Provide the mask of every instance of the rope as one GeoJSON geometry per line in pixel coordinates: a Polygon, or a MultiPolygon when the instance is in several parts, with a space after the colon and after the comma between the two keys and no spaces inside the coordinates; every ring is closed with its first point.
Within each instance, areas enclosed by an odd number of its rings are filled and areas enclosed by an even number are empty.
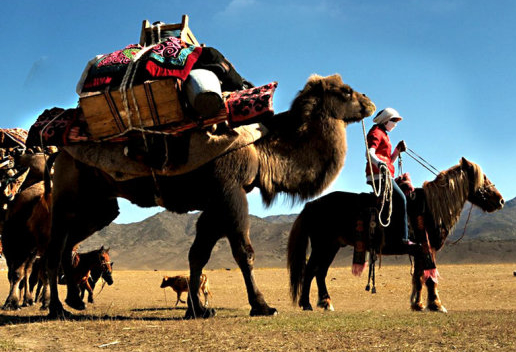
{"type": "MultiPolygon", "coordinates": [[[[133,86],[135,77],[139,67],[140,59],[145,53],[153,48],[152,44],[151,46],[145,47],[133,58],[129,64],[119,89],[127,117],[129,128],[120,135],[127,133],[129,131],[140,131],[142,135],[145,151],[148,152],[149,150],[148,142],[146,136],[146,132],[134,92],[133,86]],[[140,128],[134,128],[132,122],[132,113],[129,108],[129,104],[127,96],[127,90],[130,90],[132,101],[140,124],[140,128]]],[[[156,203],[160,206],[161,192],[154,168],[149,167],[153,179],[156,192],[155,195],[156,203]]],[[[158,24],[158,37],[160,32],[160,27],[158,24]]]]}
{"type": "Polygon", "coordinates": [[[465,235],[467,226],[470,219],[471,214],[472,212],[473,206],[472,202],[471,204],[468,215],[467,219],[464,226],[463,232],[459,239],[458,239],[455,241],[450,243],[451,245],[455,245],[462,240],[465,235]]]}
{"type": "Polygon", "coordinates": [[[392,198],[393,192],[392,179],[390,176],[390,172],[385,164],[379,167],[380,172],[380,176],[378,180],[378,190],[376,187],[375,181],[372,176],[373,174],[372,161],[368,149],[367,139],[367,135],[364,122],[362,119],[362,126],[368,164],[369,169],[372,180],[373,193],[378,199],[382,195],[382,200],[380,209],[379,214],[379,222],[381,226],[386,227],[390,225],[390,223],[392,212],[392,198]],[[383,210],[386,202],[389,202],[389,212],[386,223],[383,222],[382,217],[383,210]],[[385,179],[385,184],[384,189],[382,193],[382,179],[385,179]]]}
{"type": "MultiPolygon", "coordinates": [[[[364,120],[362,120],[362,125],[364,140],[365,144],[366,154],[368,161],[368,165],[370,173],[370,175],[373,175],[372,161],[368,150],[367,137],[364,120]]],[[[380,177],[379,184],[379,188],[377,192],[376,186],[374,181],[372,182],[373,192],[376,197],[380,197],[381,187],[381,179],[380,177]]]]}

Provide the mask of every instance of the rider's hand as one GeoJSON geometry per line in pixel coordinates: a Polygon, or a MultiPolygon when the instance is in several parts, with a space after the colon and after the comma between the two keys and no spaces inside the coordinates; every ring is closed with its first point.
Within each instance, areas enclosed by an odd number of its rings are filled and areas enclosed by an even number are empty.
{"type": "Polygon", "coordinates": [[[379,170],[380,169],[381,169],[382,166],[386,168],[388,168],[386,163],[383,162],[379,162],[377,166],[379,170]]]}
{"type": "Polygon", "coordinates": [[[406,144],[404,140],[401,140],[396,147],[396,149],[400,152],[404,152],[408,149],[407,148],[406,144]]]}

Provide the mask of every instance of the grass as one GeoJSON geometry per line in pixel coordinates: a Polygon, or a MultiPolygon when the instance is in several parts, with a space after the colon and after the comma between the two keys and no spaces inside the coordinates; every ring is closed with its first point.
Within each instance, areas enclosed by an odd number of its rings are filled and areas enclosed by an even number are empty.
{"type": "MultiPolygon", "coordinates": [[[[328,277],[328,285],[336,312],[318,311],[304,312],[292,305],[288,296],[287,274],[285,269],[256,269],[256,279],[269,304],[281,312],[275,317],[249,317],[249,307],[242,277],[239,271],[216,270],[207,272],[213,294],[212,304],[217,310],[217,317],[206,320],[182,320],[186,305],[172,306],[176,297],[171,290],[164,291],[159,288],[161,273],[149,271],[118,271],[114,273],[115,284],[97,293],[96,302],[83,312],[78,312],[73,319],[65,321],[48,321],[38,307],[30,307],[14,312],[0,312],[0,351],[147,351],[297,351],[516,351],[516,279],[513,265],[500,264],[496,265],[451,265],[441,266],[440,294],[450,313],[412,312],[409,308],[410,284],[409,266],[383,266],[377,276],[377,294],[372,295],[364,290],[366,278],[353,278],[349,268],[331,268],[328,277]]],[[[7,296],[7,278],[0,277],[0,294],[7,296]]],[[[315,307],[316,293],[314,288],[311,299],[315,307]]],[[[179,274],[171,271],[163,274],[179,274]]]]}

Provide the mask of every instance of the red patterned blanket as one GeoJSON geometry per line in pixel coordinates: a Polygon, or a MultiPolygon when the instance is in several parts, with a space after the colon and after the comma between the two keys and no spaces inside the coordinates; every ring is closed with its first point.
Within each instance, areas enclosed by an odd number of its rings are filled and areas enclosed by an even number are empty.
{"type": "Polygon", "coordinates": [[[178,38],[170,37],[153,46],[145,48],[138,44],[133,44],[129,45],[123,49],[108,54],[100,55],[90,61],[84,71],[77,88],[77,93],[99,91],[109,87],[116,87],[120,86],[126,73],[133,76],[133,84],[136,85],[150,79],[167,78],[173,77],[185,80],[193,66],[202,52],[202,48],[189,44],[178,38]],[[136,62],[130,72],[126,72],[130,66],[131,62],[136,62]]]}

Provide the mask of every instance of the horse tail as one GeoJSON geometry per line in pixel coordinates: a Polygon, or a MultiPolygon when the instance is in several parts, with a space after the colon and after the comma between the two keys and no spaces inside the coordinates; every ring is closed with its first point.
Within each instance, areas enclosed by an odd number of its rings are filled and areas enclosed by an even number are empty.
{"type": "Polygon", "coordinates": [[[293,304],[296,303],[301,293],[306,264],[306,258],[309,236],[309,227],[306,223],[305,217],[308,215],[307,209],[308,203],[295,221],[290,232],[287,249],[287,268],[289,272],[290,280],[290,292],[293,304]]]}

